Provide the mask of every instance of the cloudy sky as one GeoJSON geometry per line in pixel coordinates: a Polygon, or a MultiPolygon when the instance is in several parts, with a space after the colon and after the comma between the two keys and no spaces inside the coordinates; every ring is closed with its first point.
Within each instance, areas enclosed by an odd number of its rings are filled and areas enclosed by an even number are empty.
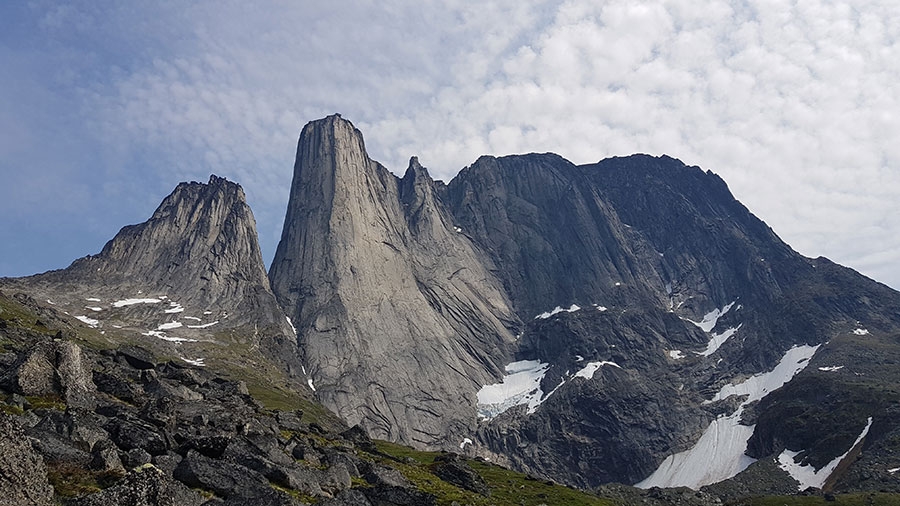
{"type": "Polygon", "coordinates": [[[370,155],[400,174],[413,154],[439,179],[449,179],[480,155],[554,151],[579,164],[631,153],[667,154],[722,175],[735,195],[798,251],[809,256],[823,255],[900,289],[900,10],[893,0],[585,1],[282,1],[36,1],[0,2],[0,276],[23,275],[66,266],[75,258],[96,252],[124,225],[144,221],[180,180],[206,180],[211,172],[242,183],[257,219],[264,257],[270,261],[280,235],[298,133],[306,122],[338,111],[363,131],[370,155]]]}

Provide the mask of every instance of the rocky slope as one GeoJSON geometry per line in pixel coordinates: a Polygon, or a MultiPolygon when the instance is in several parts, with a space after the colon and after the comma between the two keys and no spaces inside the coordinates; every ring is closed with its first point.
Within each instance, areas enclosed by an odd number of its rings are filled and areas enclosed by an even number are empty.
{"type": "Polygon", "coordinates": [[[82,335],[90,330],[71,327],[66,316],[52,308],[42,308],[22,293],[11,298],[0,292],[0,499],[0,504],[17,506],[63,504],[75,506],[305,505],[347,506],[464,504],[485,505],[535,504],[555,499],[572,505],[601,506],[610,503],[592,495],[526,477],[481,461],[470,461],[451,454],[427,454],[369,439],[359,427],[348,429],[327,416],[319,417],[294,409],[280,410],[265,406],[249,395],[246,383],[222,378],[209,369],[173,361],[160,361],[145,349],[97,350],[82,335]]]}
{"type": "Polygon", "coordinates": [[[285,311],[296,324],[302,352],[320,400],[350,424],[360,424],[374,436],[427,448],[454,447],[471,431],[476,419],[472,398],[480,385],[498,376],[511,353],[513,330],[519,325],[487,259],[457,227],[441,201],[427,172],[413,159],[403,178],[398,178],[367,156],[361,133],[337,115],[307,124],[301,133],[283,234],[269,273],[273,290],[285,311]]]}

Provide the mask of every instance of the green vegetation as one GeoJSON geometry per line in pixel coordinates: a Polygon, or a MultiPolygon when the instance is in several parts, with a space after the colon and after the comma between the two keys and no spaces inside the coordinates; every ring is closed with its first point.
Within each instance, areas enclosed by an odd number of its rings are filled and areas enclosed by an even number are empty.
{"type": "Polygon", "coordinates": [[[31,406],[31,409],[35,410],[42,409],[50,409],[60,411],[65,411],[66,405],[63,399],[57,395],[45,395],[43,396],[26,396],[26,399],[31,406]]]}
{"type": "Polygon", "coordinates": [[[52,335],[57,332],[49,328],[46,324],[32,312],[15,300],[9,297],[4,294],[0,293],[0,321],[5,321],[7,326],[22,328],[37,333],[47,335],[52,335]]]}
{"type": "Polygon", "coordinates": [[[262,355],[256,346],[245,337],[252,334],[252,330],[232,329],[214,334],[212,342],[197,344],[206,346],[197,353],[207,357],[206,363],[226,379],[244,381],[251,396],[262,404],[266,409],[272,410],[291,411],[300,410],[304,413],[302,419],[304,423],[315,423],[330,430],[339,430],[345,426],[336,416],[319,403],[300,394],[299,390],[304,387],[290,381],[282,369],[262,355]]]}
{"type": "Polygon", "coordinates": [[[48,471],[47,477],[57,496],[64,498],[73,498],[96,492],[112,485],[123,476],[117,473],[92,471],[84,467],[66,463],[51,463],[47,465],[48,471]]]}
{"type": "Polygon", "coordinates": [[[822,496],[770,496],[745,499],[731,503],[735,506],[829,506],[858,506],[869,505],[900,506],[900,494],[880,493],[858,493],[856,494],[847,494],[835,495],[831,501],[822,496]]]}
{"type": "Polygon", "coordinates": [[[431,472],[435,459],[443,453],[437,452],[423,452],[399,445],[382,441],[375,441],[379,454],[371,455],[373,460],[396,469],[421,490],[436,495],[438,505],[450,505],[454,502],[465,505],[482,506],[523,505],[527,506],[545,504],[557,506],[596,506],[613,504],[610,501],[564,486],[538,480],[493,464],[476,460],[467,460],[468,465],[483,478],[491,491],[489,498],[457,487],[440,479],[431,472]]]}

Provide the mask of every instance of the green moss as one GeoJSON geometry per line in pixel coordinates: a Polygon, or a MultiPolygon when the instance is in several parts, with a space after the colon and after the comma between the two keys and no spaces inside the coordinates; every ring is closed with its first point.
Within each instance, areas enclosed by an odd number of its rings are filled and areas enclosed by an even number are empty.
{"type": "Polygon", "coordinates": [[[834,496],[834,500],[830,501],[821,496],[771,496],[743,499],[729,504],[735,505],[758,506],[854,506],[872,505],[900,506],[900,494],[882,493],[860,493],[856,494],[843,494],[834,496]]]}
{"type": "Polygon", "coordinates": [[[26,396],[26,399],[34,410],[41,409],[51,409],[59,411],[65,411],[66,405],[63,399],[57,395],[36,396],[26,396]]]}
{"type": "Polygon", "coordinates": [[[84,467],[69,463],[52,463],[48,466],[48,480],[53,487],[57,496],[64,498],[72,498],[94,493],[110,486],[122,478],[122,474],[110,472],[100,472],[88,470],[84,467]]]}
{"type": "Polygon", "coordinates": [[[25,412],[17,406],[7,404],[3,403],[4,404],[0,404],[0,411],[1,411],[9,415],[18,416],[22,415],[25,412]]]}
{"type": "Polygon", "coordinates": [[[25,329],[37,333],[47,335],[54,335],[56,331],[47,327],[36,314],[15,300],[0,293],[0,320],[4,320],[8,327],[25,329]]]}
{"type": "Polygon", "coordinates": [[[296,490],[289,489],[276,484],[270,482],[269,484],[271,488],[280,491],[305,504],[315,504],[319,502],[319,498],[305,494],[304,494],[296,490]]]}

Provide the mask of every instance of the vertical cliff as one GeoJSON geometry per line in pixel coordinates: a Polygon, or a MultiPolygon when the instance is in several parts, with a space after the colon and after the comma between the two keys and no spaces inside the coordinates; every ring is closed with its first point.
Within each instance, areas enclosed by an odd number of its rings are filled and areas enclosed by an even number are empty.
{"type": "Polygon", "coordinates": [[[475,394],[480,386],[494,381],[511,355],[512,331],[518,324],[498,282],[485,266],[491,262],[475,248],[444,207],[426,170],[414,158],[402,180],[368,157],[361,133],[349,122],[336,115],[306,124],[300,136],[284,230],[268,277],[279,302],[296,325],[307,369],[313,379],[318,398],[350,424],[361,423],[372,435],[423,447],[445,447],[458,444],[475,423],[475,394]]]}

